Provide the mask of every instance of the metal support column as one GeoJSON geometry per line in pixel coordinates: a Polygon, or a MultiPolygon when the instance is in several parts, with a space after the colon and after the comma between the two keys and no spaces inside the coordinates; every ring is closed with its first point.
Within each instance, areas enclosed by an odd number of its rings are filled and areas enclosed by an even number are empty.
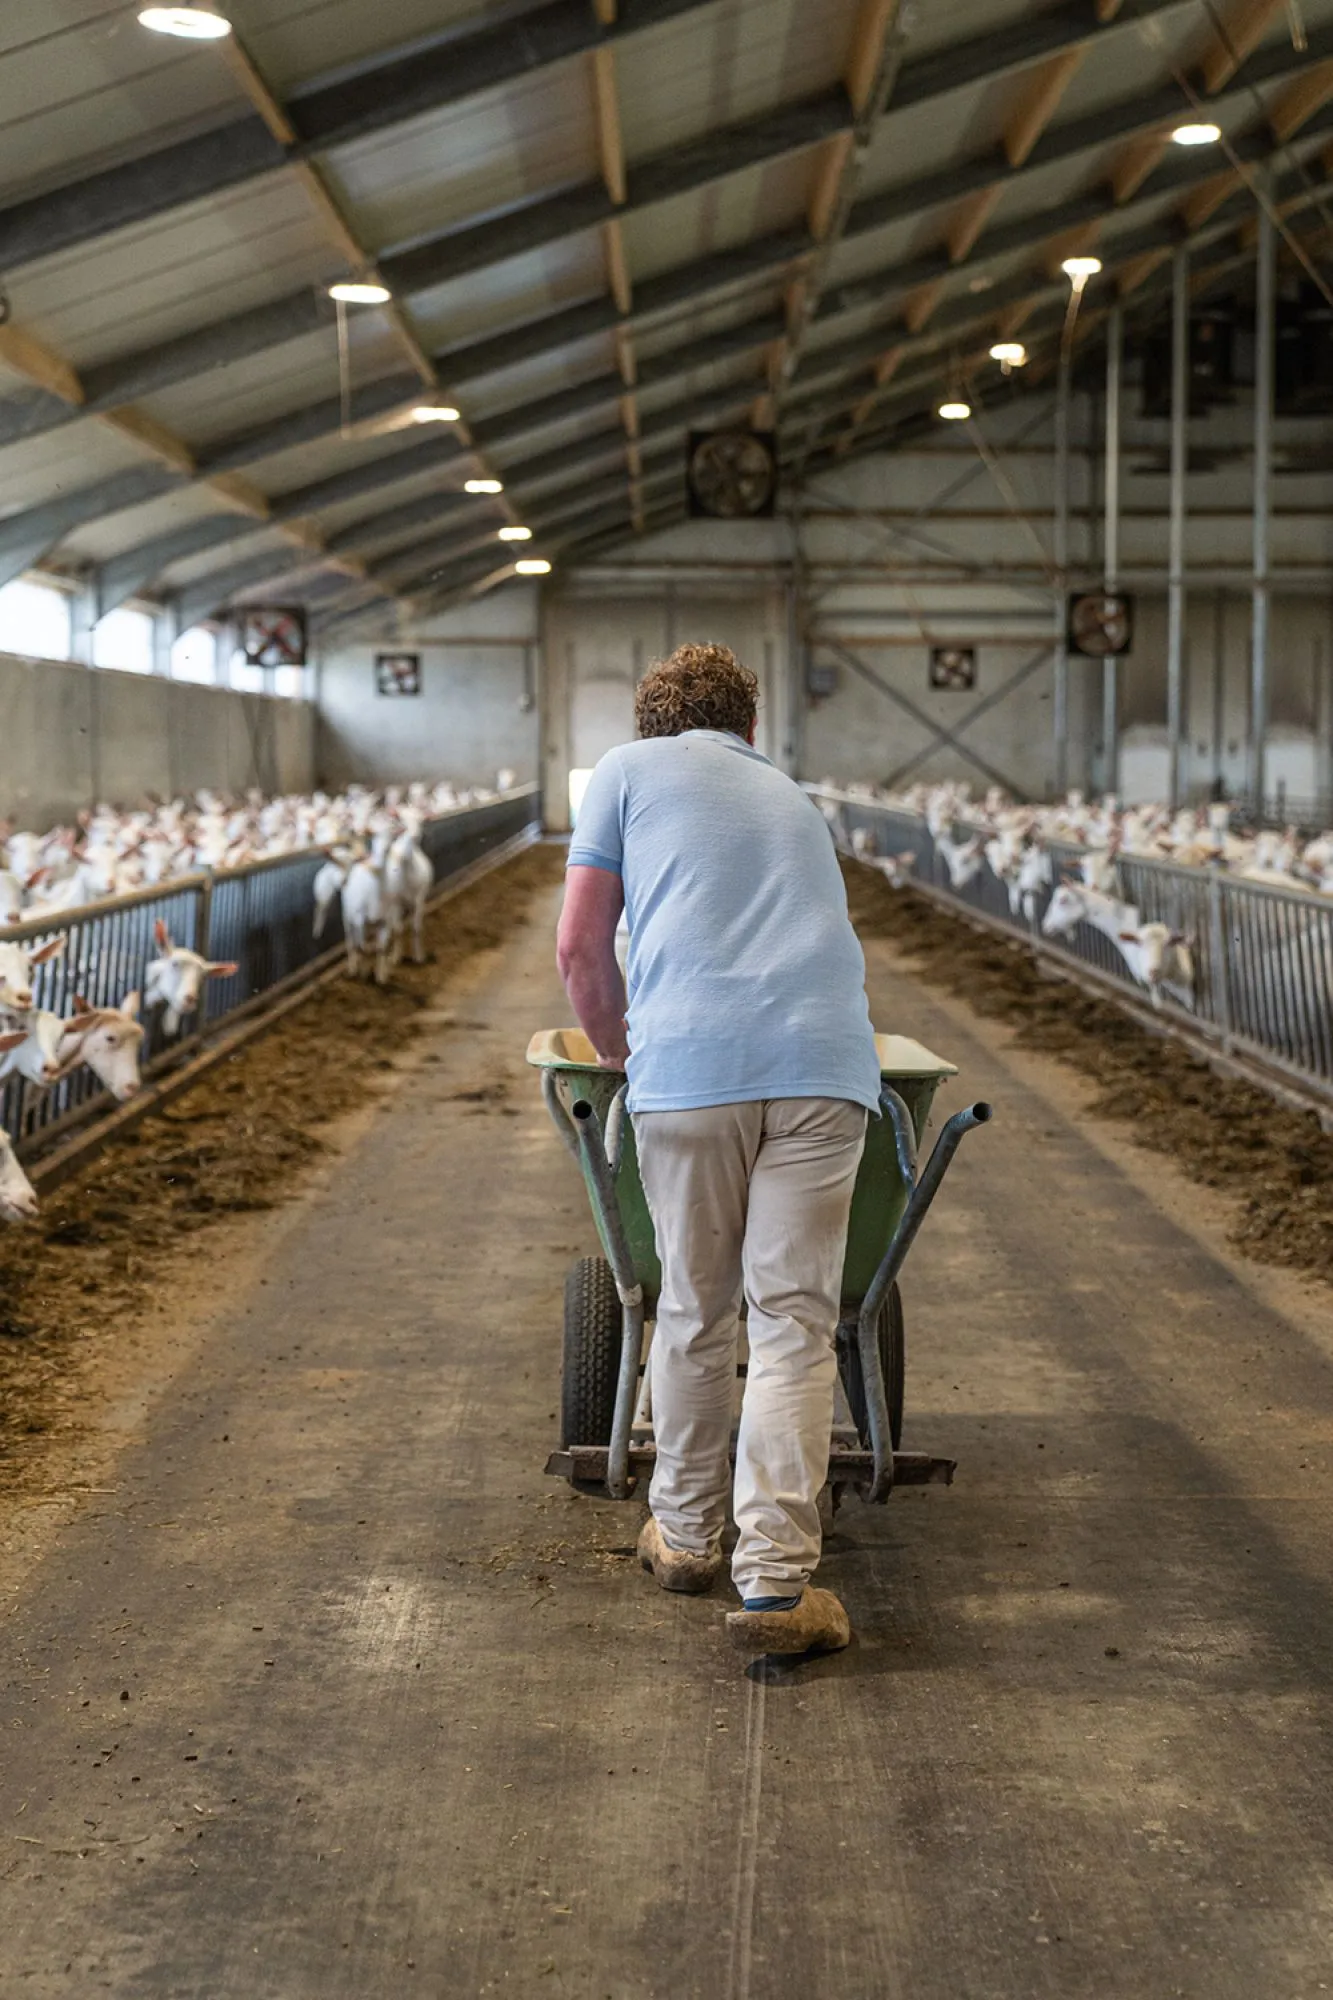
{"type": "Polygon", "coordinates": [[[1268,708],[1269,609],[1270,605],[1269,550],[1271,495],[1272,424],[1274,384],[1276,235],[1271,212],[1271,176],[1265,174],[1258,183],[1259,202],[1257,256],[1256,348],[1254,403],[1253,542],[1250,700],[1246,771],[1248,788],[1257,812],[1262,812],[1268,708]]]}
{"type": "MultiPolygon", "coordinates": [[[[1107,374],[1106,379],[1103,535],[1104,547],[1103,588],[1108,597],[1118,591],[1120,524],[1121,390],[1123,350],[1123,307],[1115,305],[1108,318],[1107,374]]],[[[1118,785],[1118,659],[1110,656],[1103,661],[1102,693],[1103,789],[1114,794],[1118,785]]]]}
{"type": "Polygon", "coordinates": [[[1168,560],[1167,715],[1169,801],[1173,810],[1179,805],[1181,788],[1185,590],[1185,493],[1188,440],[1189,363],[1189,251],[1187,242],[1180,242],[1173,251],[1172,294],[1170,474],[1168,560]]]}
{"type": "Polygon", "coordinates": [[[1066,350],[1060,357],[1056,394],[1054,471],[1054,668],[1053,711],[1055,796],[1062,799],[1069,785],[1069,664],[1066,616],[1069,560],[1070,468],[1070,355],[1066,350]]]}

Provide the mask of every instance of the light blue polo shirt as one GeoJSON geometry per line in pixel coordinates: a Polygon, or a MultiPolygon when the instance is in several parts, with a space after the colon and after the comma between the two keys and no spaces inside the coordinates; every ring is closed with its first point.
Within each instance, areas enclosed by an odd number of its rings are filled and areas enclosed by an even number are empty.
{"type": "Polygon", "coordinates": [[[629,1107],[632,1112],[685,1109],[758,1099],[828,1095],[876,1109],[880,1082],[864,984],[864,958],[848,915],[846,893],[828,828],[812,801],[765,757],[729,732],[699,730],[618,746],[598,763],[579,810],[567,864],[602,868],[622,877],[631,936],[628,961],[629,1107]]]}

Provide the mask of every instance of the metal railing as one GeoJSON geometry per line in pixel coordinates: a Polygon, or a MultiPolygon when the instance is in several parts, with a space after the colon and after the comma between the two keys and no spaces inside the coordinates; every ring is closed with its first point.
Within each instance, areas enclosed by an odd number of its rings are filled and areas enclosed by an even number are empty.
{"type": "MultiPolygon", "coordinates": [[[[1155,995],[1160,1017],[1227,1056],[1242,1056],[1299,1086],[1322,1107],[1333,1107],[1333,900],[1315,893],[1238,880],[1215,868],[1186,867],[1143,857],[1119,857],[1120,898],[1137,906],[1142,922],[1163,922],[1186,938],[1195,964],[1192,1005],[1155,995]]],[[[1098,981],[1146,1003],[1154,996],[1136,979],[1114,941],[1084,921],[1059,938],[1042,934],[1041,923],[1062,876],[1075,876],[1084,849],[1048,842],[1052,881],[1036,893],[1027,916],[986,863],[965,887],[956,889],[925,820],[846,792],[808,786],[828,817],[840,845],[851,851],[853,832],[864,829],[876,855],[914,854],[913,879],[936,896],[999,928],[1023,936],[1039,951],[1091,972],[1098,981]]],[[[960,820],[954,831],[965,840],[979,830],[960,820]]]]}
{"type": "MultiPolygon", "coordinates": [[[[322,850],[306,850],[227,871],[194,874],[151,888],[0,930],[0,941],[37,945],[61,933],[66,941],[62,955],[34,969],[35,1005],[66,1016],[74,1011],[76,995],[95,1007],[117,1007],[129,993],[143,990],[147,965],[161,953],[154,932],[159,919],[166,925],[173,944],[192,948],[217,963],[236,962],[234,976],[204,980],[200,1008],[173,1038],[164,1033],[160,1009],[145,1013],[144,1071],[169,1065],[210,1031],[331,956],[343,943],[341,911],[335,898],[321,938],[313,937],[313,881],[326,856],[322,850]]],[[[528,828],[539,818],[539,788],[531,785],[427,821],[420,835],[437,886],[528,828]]],[[[25,1153],[89,1114],[97,1101],[111,1102],[89,1070],[83,1068],[44,1093],[13,1077],[0,1086],[0,1123],[25,1153]]]]}

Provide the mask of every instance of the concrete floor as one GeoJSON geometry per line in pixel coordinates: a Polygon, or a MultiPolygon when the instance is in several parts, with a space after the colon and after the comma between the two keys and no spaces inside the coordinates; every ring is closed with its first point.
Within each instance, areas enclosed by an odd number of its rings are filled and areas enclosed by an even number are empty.
{"type": "Polygon", "coordinates": [[[1333,1368],[1309,1316],[1275,1311],[1264,1274],[1244,1275],[1167,1205],[1059,1103],[1074,1087],[904,981],[875,945],[870,980],[878,1024],[918,1034],[964,1067],[945,1105],[990,1096],[998,1121],[971,1139],[908,1267],[909,1443],[957,1455],[959,1483],[844,1512],[824,1565],[858,1626],[853,1650],[771,1684],[746,1678],[721,1639],[723,1602],[664,1598],[630,1559],[640,1510],[581,1500],[540,1474],[553,1435],[562,1270],[591,1240],[581,1192],[519,1058],[529,1030],[564,1016],[541,924],[513,937],[409,1081],[236,1295],[106,1482],[117,1494],[73,1516],[28,1578],[7,1626],[0,1798],[0,1994],[317,2000],[510,1994],[588,2000],[1064,2000],[1287,1999],[1333,1990],[1333,1603],[1333,1368]],[[498,1078],[500,1097],[458,1097],[498,1078]]]}

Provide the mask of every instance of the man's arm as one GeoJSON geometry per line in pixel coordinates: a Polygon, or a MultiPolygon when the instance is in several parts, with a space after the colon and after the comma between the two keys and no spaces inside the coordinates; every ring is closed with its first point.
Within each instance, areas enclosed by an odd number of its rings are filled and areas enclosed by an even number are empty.
{"type": "Polygon", "coordinates": [[[567,869],[565,898],[557,933],[557,963],[576,1017],[604,1063],[622,1068],[628,1053],[625,1020],[627,1008],[625,985],[615,953],[616,928],[625,903],[621,876],[595,866],[573,865],[567,869]]]}

